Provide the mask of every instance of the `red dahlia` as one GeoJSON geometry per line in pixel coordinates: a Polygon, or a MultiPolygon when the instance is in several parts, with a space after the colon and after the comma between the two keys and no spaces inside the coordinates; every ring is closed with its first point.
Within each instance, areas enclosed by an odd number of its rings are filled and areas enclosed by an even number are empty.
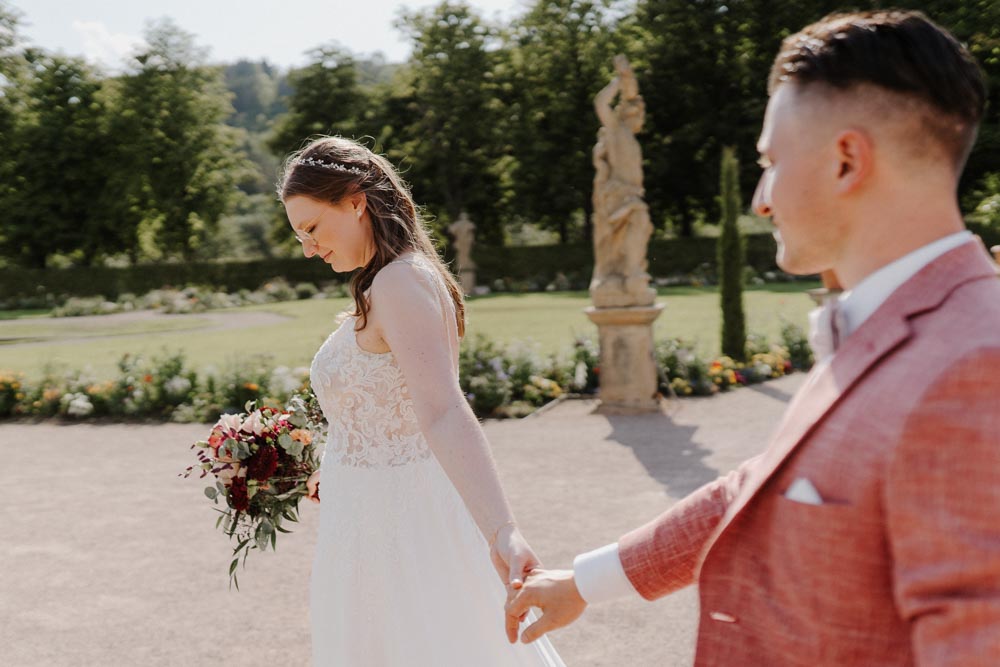
{"type": "Polygon", "coordinates": [[[230,486],[230,502],[234,510],[244,512],[249,509],[249,501],[246,478],[236,476],[233,478],[230,486]]]}
{"type": "Polygon", "coordinates": [[[278,466],[278,451],[273,445],[263,445],[246,461],[247,473],[247,479],[254,479],[260,481],[266,481],[274,474],[278,466]]]}

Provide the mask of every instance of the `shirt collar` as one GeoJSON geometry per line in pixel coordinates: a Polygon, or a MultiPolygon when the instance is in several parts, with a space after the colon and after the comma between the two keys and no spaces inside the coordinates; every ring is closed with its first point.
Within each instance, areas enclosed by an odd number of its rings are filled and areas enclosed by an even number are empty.
{"type": "Polygon", "coordinates": [[[851,290],[839,295],[840,306],[846,331],[841,333],[845,338],[860,327],[899,287],[927,265],[945,253],[962,245],[973,238],[972,233],[966,229],[928,244],[881,268],[864,279],[851,290]]]}

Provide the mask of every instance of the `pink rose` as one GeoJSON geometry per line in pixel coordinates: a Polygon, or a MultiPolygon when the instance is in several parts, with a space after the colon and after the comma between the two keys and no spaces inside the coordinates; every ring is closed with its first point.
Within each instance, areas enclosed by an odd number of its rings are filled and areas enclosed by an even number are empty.
{"type": "Polygon", "coordinates": [[[264,428],[262,416],[260,410],[254,410],[243,422],[240,430],[247,433],[252,433],[258,436],[262,435],[264,428]]]}
{"type": "Polygon", "coordinates": [[[239,431],[241,427],[241,420],[239,414],[226,414],[221,416],[215,427],[217,428],[222,427],[228,431],[233,432],[239,431]]]}

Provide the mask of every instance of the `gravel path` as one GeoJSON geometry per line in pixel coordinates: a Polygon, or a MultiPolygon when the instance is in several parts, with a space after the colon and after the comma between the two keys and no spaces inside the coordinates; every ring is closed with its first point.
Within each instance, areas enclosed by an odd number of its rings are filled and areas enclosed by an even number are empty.
{"type": "MultiPolygon", "coordinates": [[[[214,528],[214,515],[202,492],[205,482],[175,476],[194,459],[187,445],[207,433],[205,425],[80,425],[0,423],[0,515],[3,527],[0,551],[0,665],[12,667],[94,667],[112,665],[307,665],[309,661],[307,590],[319,508],[304,502],[301,523],[292,535],[281,535],[276,553],[253,553],[241,578],[242,591],[227,591],[228,540],[214,528]]],[[[486,423],[504,482],[525,533],[549,566],[570,566],[574,554],[613,541],[624,532],[652,518],[681,497],[761,450],[790,396],[805,378],[800,374],[710,399],[688,399],[671,404],[666,414],[640,417],[605,417],[592,414],[593,401],[567,401],[535,418],[486,423]]],[[[630,598],[589,609],[577,624],[552,636],[568,667],[690,665],[698,609],[693,587],[655,603],[630,598]]]]}

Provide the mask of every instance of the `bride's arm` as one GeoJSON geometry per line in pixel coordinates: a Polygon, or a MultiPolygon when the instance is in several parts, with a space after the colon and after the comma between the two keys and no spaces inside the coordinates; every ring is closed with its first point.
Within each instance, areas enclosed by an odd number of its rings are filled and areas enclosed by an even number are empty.
{"type": "MultiPolygon", "coordinates": [[[[487,438],[463,394],[454,371],[447,326],[453,326],[442,313],[435,288],[426,282],[432,278],[407,263],[388,265],[377,274],[371,289],[372,311],[379,332],[390,348],[404,376],[420,427],[431,449],[462,498],[486,540],[495,545],[509,570],[509,581],[522,580],[523,574],[539,564],[514,524],[514,514],[503,491],[487,438]]],[[[493,556],[499,571],[503,569],[493,556]]]]}

